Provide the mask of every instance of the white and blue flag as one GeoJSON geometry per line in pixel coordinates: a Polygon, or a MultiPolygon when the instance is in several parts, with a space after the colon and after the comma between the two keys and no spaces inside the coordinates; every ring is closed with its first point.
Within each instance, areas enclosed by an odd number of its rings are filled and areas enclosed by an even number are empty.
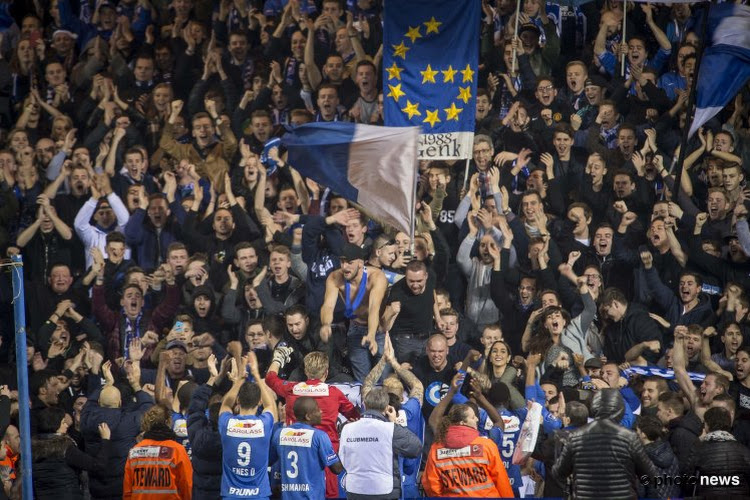
{"type": "Polygon", "coordinates": [[[387,127],[341,122],[317,122],[298,126],[282,137],[282,142],[288,151],[288,161],[296,170],[347,199],[357,203],[375,218],[409,234],[415,209],[414,191],[418,174],[417,147],[420,131],[419,127],[387,127]]]}
{"type": "Polygon", "coordinates": [[[750,77],[750,7],[732,3],[725,3],[710,6],[708,39],[712,41],[703,54],[697,82],[695,116],[689,132],[690,137],[704,124],[718,113],[740,90],[750,77]]]}

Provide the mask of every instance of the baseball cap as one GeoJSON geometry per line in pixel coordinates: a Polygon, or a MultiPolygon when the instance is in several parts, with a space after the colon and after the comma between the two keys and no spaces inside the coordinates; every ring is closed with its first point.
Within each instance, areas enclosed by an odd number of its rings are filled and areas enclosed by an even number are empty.
{"type": "Polygon", "coordinates": [[[183,350],[186,354],[188,351],[187,347],[185,343],[179,340],[173,340],[169,342],[168,342],[166,346],[166,350],[170,350],[174,348],[178,348],[183,350]]]}
{"type": "Polygon", "coordinates": [[[533,31],[538,35],[542,34],[538,26],[534,23],[528,22],[530,23],[525,23],[520,26],[518,31],[519,35],[525,31],[533,31]]]}
{"type": "Polygon", "coordinates": [[[53,32],[52,37],[53,38],[58,34],[65,34],[69,36],[74,39],[75,39],[79,38],[77,34],[69,30],[63,29],[58,29],[53,32]]]}
{"type": "Polygon", "coordinates": [[[602,88],[607,87],[607,82],[605,78],[599,75],[591,75],[586,79],[584,87],[592,86],[596,86],[602,88]]]}
{"type": "Polygon", "coordinates": [[[593,357],[587,360],[586,360],[584,364],[584,368],[591,369],[601,369],[603,365],[600,359],[595,357],[593,357]]]}
{"type": "Polygon", "coordinates": [[[352,260],[364,260],[365,256],[363,249],[356,245],[349,243],[345,243],[339,256],[341,260],[351,261],[352,260]]]}

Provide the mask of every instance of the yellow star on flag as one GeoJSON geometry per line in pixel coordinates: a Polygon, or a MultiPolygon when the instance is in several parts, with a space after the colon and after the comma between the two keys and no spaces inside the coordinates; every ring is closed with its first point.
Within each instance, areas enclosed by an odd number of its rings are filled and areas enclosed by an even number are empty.
{"type": "Polygon", "coordinates": [[[474,72],[471,68],[469,64],[468,63],[465,69],[460,71],[462,73],[463,77],[463,78],[462,82],[464,83],[473,81],[473,76],[474,72]]]}
{"type": "Polygon", "coordinates": [[[454,83],[454,78],[455,74],[459,71],[453,69],[451,64],[447,70],[441,70],[441,71],[443,75],[443,83],[447,83],[449,82],[454,83]]]}
{"type": "Polygon", "coordinates": [[[468,87],[459,87],[459,92],[458,99],[463,100],[465,104],[467,104],[471,97],[471,90],[470,86],[466,86],[468,87]]]}
{"type": "Polygon", "coordinates": [[[420,71],[420,73],[423,77],[422,84],[429,82],[432,83],[436,83],[435,79],[435,75],[439,72],[438,71],[432,70],[431,65],[428,64],[427,68],[423,71],[420,71]]]}
{"type": "Polygon", "coordinates": [[[426,34],[433,32],[437,34],[438,33],[438,27],[443,24],[443,23],[436,20],[434,16],[430,19],[430,21],[423,23],[427,28],[426,34]]]}
{"type": "Polygon", "coordinates": [[[455,104],[456,103],[451,103],[451,107],[449,108],[445,108],[444,110],[446,113],[446,120],[453,120],[458,121],[459,116],[458,116],[462,110],[463,112],[463,108],[457,108],[455,104]]]}
{"type": "Polygon", "coordinates": [[[401,88],[401,83],[400,83],[396,85],[388,85],[390,91],[387,95],[387,97],[393,97],[396,102],[403,96],[405,95],[401,88]]]}
{"type": "Polygon", "coordinates": [[[411,39],[412,44],[414,43],[417,38],[421,38],[422,37],[419,26],[415,27],[410,26],[408,31],[404,36],[411,39]]]}
{"type": "Polygon", "coordinates": [[[403,70],[403,68],[398,67],[394,61],[392,66],[385,69],[388,73],[388,79],[394,79],[401,80],[400,75],[403,70]]]}
{"type": "Polygon", "coordinates": [[[402,111],[408,114],[408,118],[411,119],[416,115],[417,116],[421,116],[421,114],[418,109],[419,103],[411,103],[407,98],[407,104],[405,108],[402,108],[402,111]]]}
{"type": "Polygon", "coordinates": [[[394,57],[401,57],[405,60],[406,56],[406,52],[410,49],[409,48],[405,46],[404,42],[403,41],[398,45],[392,45],[392,46],[394,50],[394,57]]]}
{"type": "Polygon", "coordinates": [[[439,109],[438,111],[437,109],[433,111],[427,110],[426,111],[427,116],[426,117],[423,121],[425,123],[429,123],[431,127],[434,127],[436,122],[441,122],[441,121],[438,116],[439,109]]]}

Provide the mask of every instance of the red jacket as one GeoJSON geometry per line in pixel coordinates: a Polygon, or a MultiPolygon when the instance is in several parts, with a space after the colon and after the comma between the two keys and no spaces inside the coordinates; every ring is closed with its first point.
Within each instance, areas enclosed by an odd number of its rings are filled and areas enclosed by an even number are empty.
{"type": "Polygon", "coordinates": [[[322,413],[322,419],[321,424],[315,427],[327,433],[332,442],[334,449],[338,449],[339,438],[337,430],[337,422],[338,414],[341,413],[349,419],[357,419],[360,415],[359,411],[345,396],[338,388],[329,385],[316,379],[311,379],[304,382],[291,382],[280,379],[276,373],[269,371],[264,382],[280,397],[286,400],[286,424],[290,425],[296,421],[293,409],[295,400],[301,396],[309,396],[315,398],[322,413]]]}

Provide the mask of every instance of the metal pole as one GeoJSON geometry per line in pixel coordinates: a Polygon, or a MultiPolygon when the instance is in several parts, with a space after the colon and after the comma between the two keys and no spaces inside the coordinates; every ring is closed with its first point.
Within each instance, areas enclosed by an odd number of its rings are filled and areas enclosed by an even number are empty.
{"type": "Polygon", "coordinates": [[[689,90],[685,124],[682,134],[680,150],[678,158],[673,191],[673,200],[677,203],[681,189],[681,179],[683,172],[683,166],[687,151],[688,136],[694,116],[694,106],[695,102],[698,77],[704,51],[707,41],[708,19],[712,2],[708,2],[706,7],[703,12],[703,16],[701,22],[701,35],[696,53],[696,58],[694,71],[692,81],[689,90]]]}
{"type": "MultiPolygon", "coordinates": [[[[518,33],[519,21],[520,10],[521,0],[517,0],[517,3],[515,15],[515,23],[513,37],[514,39],[518,37],[518,33]]],[[[512,53],[512,59],[511,78],[516,71],[517,61],[517,52],[514,46],[512,53]]]]}
{"type": "Polygon", "coordinates": [[[23,263],[21,255],[13,255],[12,260],[12,278],[16,352],[19,420],[20,426],[22,483],[23,500],[31,500],[33,496],[31,440],[29,405],[28,364],[26,345],[24,280],[23,279],[23,263]]]}
{"type": "Polygon", "coordinates": [[[466,160],[463,185],[463,190],[466,190],[468,181],[468,176],[470,163],[471,159],[467,158],[466,160]]]}
{"type": "MultiPolygon", "coordinates": [[[[623,0],[623,12],[622,35],[622,44],[626,44],[626,32],[627,4],[627,0],[623,0]]],[[[626,55],[622,53],[621,58],[621,75],[624,79],[626,73],[625,70],[626,55]]]]}

